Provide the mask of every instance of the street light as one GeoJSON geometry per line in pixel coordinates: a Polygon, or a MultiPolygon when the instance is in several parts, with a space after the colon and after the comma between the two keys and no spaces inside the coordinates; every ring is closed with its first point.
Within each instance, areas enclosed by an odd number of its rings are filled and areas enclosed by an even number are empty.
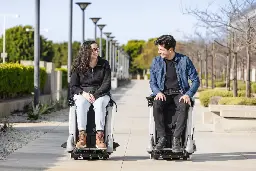
{"type": "Polygon", "coordinates": [[[0,14],[1,17],[2,15],[4,19],[3,28],[3,53],[2,51],[1,56],[3,59],[3,63],[5,63],[5,58],[7,57],[6,48],[6,18],[8,17],[19,18],[19,15],[15,14],[0,14]]]}
{"type": "Polygon", "coordinates": [[[71,72],[72,56],[72,39],[73,23],[73,0],[69,0],[69,17],[68,34],[68,56],[67,67],[68,73],[67,75],[68,79],[67,77],[68,83],[68,89],[67,100],[69,100],[70,96],[70,86],[71,76],[70,78],[71,72]]]}
{"type": "MultiPolygon", "coordinates": [[[[115,42],[116,44],[117,40],[112,40],[113,56],[112,64],[113,66],[113,70],[112,70],[115,74],[115,63],[116,53],[115,42]]],[[[114,76],[115,76],[115,75],[114,74],[114,76]]]]}
{"type": "Polygon", "coordinates": [[[98,26],[100,30],[100,55],[102,58],[102,32],[103,28],[107,25],[103,24],[99,24],[98,26]]]}
{"type": "Polygon", "coordinates": [[[99,18],[95,17],[94,18],[90,18],[95,25],[95,40],[96,42],[97,34],[97,22],[102,18],[97,17],[99,18]]]}
{"type": "Polygon", "coordinates": [[[109,32],[104,32],[104,34],[107,38],[106,39],[106,52],[105,57],[106,55],[105,59],[108,60],[109,60],[109,45],[108,47],[109,43],[109,36],[112,34],[109,32]]]}
{"type": "Polygon", "coordinates": [[[120,56],[119,51],[119,43],[116,43],[116,57],[115,61],[116,65],[115,63],[116,67],[117,78],[119,75],[118,74],[119,68],[118,70],[119,66],[119,54],[120,56]]]}
{"type": "Polygon", "coordinates": [[[113,68],[112,63],[112,42],[115,37],[114,36],[110,36],[112,37],[109,37],[109,61],[111,69],[112,72],[112,66],[113,68]]]}
{"type": "Polygon", "coordinates": [[[34,104],[35,108],[39,103],[40,89],[39,75],[40,76],[39,70],[40,52],[40,0],[35,0],[35,19],[34,36],[34,104]]]}
{"type": "Polygon", "coordinates": [[[85,12],[84,12],[87,7],[87,6],[91,4],[90,2],[77,2],[76,4],[79,6],[82,11],[82,44],[84,42],[85,38],[84,29],[85,31],[85,12]]]}
{"type": "Polygon", "coordinates": [[[118,46],[119,44],[116,40],[114,48],[115,50],[115,54],[114,63],[115,69],[114,67],[114,72],[118,71],[117,70],[117,60],[118,52],[117,54],[118,49],[118,46]]]}

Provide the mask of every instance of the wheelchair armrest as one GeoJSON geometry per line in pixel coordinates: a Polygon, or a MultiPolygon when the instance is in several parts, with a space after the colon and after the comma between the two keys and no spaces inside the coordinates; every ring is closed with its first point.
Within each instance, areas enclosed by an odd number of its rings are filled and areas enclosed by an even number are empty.
{"type": "Polygon", "coordinates": [[[73,97],[72,97],[68,99],[68,106],[71,107],[75,105],[75,101],[74,101],[73,97]]]}
{"type": "Polygon", "coordinates": [[[153,96],[149,96],[145,98],[149,101],[153,101],[155,97],[153,96]]]}
{"type": "Polygon", "coordinates": [[[194,107],[195,103],[195,98],[192,97],[191,100],[191,107],[194,107]]]}
{"type": "Polygon", "coordinates": [[[155,96],[150,96],[146,97],[146,98],[148,102],[148,106],[153,106],[153,103],[155,96]]]}

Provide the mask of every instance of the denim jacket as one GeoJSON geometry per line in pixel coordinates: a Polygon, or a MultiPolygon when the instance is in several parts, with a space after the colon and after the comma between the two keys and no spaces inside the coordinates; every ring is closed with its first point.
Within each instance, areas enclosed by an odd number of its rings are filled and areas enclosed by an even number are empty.
{"type": "MultiPolygon", "coordinates": [[[[186,94],[187,95],[191,98],[194,96],[198,89],[200,85],[200,81],[198,75],[198,74],[192,62],[187,56],[177,53],[176,53],[174,58],[176,71],[179,84],[182,94],[186,94]],[[192,83],[191,88],[188,81],[188,79],[189,79],[190,79],[192,83]]],[[[166,73],[166,64],[164,60],[161,56],[156,56],[153,60],[150,70],[150,87],[154,95],[164,90],[165,79],[166,73]]]]}

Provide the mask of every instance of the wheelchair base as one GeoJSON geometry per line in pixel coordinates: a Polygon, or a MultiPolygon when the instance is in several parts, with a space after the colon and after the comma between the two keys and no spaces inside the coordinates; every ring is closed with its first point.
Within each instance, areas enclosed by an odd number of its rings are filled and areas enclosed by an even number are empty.
{"type": "Polygon", "coordinates": [[[110,152],[109,154],[106,149],[89,148],[84,148],[80,149],[76,148],[71,152],[71,158],[73,158],[75,160],[81,159],[86,160],[105,160],[109,159],[110,152]]]}
{"type": "Polygon", "coordinates": [[[189,159],[191,154],[190,154],[187,152],[183,150],[183,151],[178,153],[174,153],[171,148],[165,148],[161,150],[154,150],[149,153],[150,157],[150,159],[154,159],[157,160],[163,158],[161,159],[168,160],[178,160],[180,159],[187,160],[189,159]]]}

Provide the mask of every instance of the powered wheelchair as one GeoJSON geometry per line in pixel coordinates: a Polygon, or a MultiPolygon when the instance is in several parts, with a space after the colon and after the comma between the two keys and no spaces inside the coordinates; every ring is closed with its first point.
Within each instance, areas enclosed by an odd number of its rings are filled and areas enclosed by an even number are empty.
{"type": "Polygon", "coordinates": [[[76,144],[78,140],[78,136],[79,132],[77,126],[77,122],[76,107],[73,98],[69,98],[69,107],[70,105],[69,114],[69,135],[66,145],[67,143],[66,147],[70,147],[71,145],[72,149],[67,149],[67,152],[71,153],[71,157],[75,160],[81,159],[88,160],[96,160],[98,159],[103,160],[107,160],[109,157],[116,149],[119,145],[118,143],[114,142],[113,127],[114,113],[112,113],[112,110],[115,103],[116,107],[116,113],[117,111],[117,106],[114,100],[111,97],[107,107],[105,121],[104,138],[105,144],[106,142],[107,149],[100,149],[96,148],[96,132],[95,117],[95,113],[93,109],[93,105],[92,104],[88,112],[87,119],[87,128],[86,126],[87,137],[86,142],[87,140],[87,147],[85,148],[76,148],[76,144]]]}
{"type": "Polygon", "coordinates": [[[154,148],[156,145],[158,140],[155,125],[153,114],[153,106],[154,96],[148,96],[150,97],[146,97],[148,103],[149,111],[149,133],[148,146],[147,151],[149,154],[150,159],[154,159],[157,160],[161,158],[167,160],[177,160],[181,159],[185,160],[189,159],[192,154],[196,151],[196,147],[194,137],[193,115],[193,108],[195,103],[194,99],[191,99],[191,105],[189,108],[187,120],[185,129],[184,130],[181,140],[182,152],[178,153],[176,153],[172,152],[172,141],[171,143],[173,132],[174,132],[175,124],[173,121],[176,120],[177,116],[174,116],[175,111],[175,107],[172,106],[175,104],[167,106],[164,110],[165,124],[167,136],[167,142],[166,146],[167,147],[162,150],[155,150],[154,148]]]}

